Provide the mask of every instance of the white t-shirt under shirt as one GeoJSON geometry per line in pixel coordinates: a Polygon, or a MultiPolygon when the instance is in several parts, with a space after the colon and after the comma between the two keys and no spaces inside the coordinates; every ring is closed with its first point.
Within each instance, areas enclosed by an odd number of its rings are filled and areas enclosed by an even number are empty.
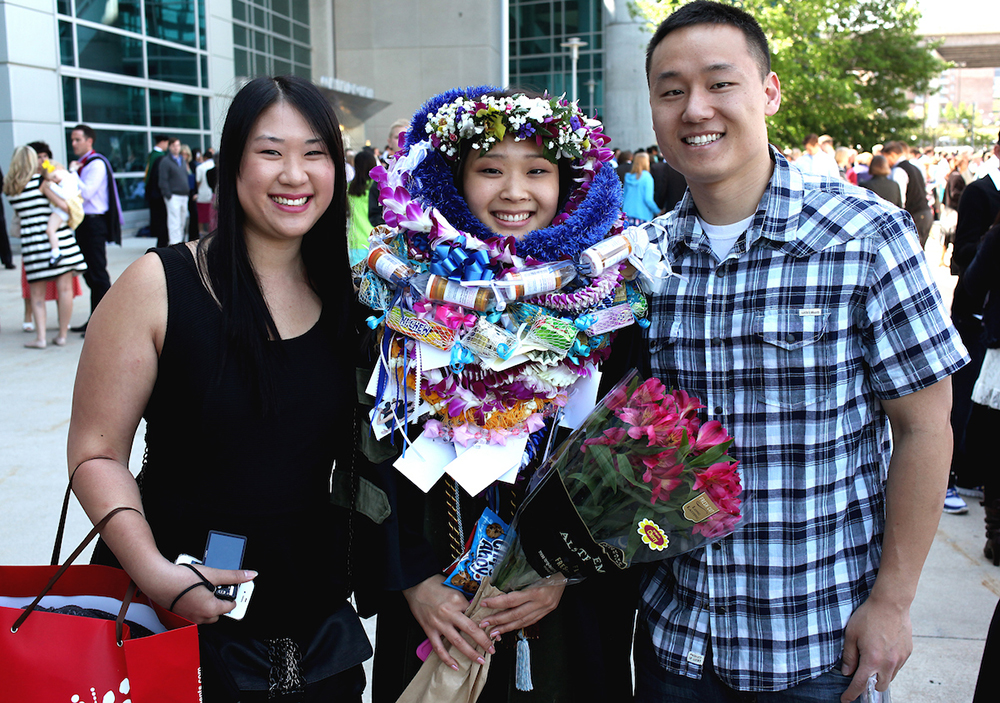
{"type": "Polygon", "coordinates": [[[749,227],[753,222],[754,214],[747,218],[731,224],[723,225],[713,225],[706,222],[700,217],[696,218],[709,240],[713,251],[717,259],[721,261],[729,254],[738,239],[749,227]]]}

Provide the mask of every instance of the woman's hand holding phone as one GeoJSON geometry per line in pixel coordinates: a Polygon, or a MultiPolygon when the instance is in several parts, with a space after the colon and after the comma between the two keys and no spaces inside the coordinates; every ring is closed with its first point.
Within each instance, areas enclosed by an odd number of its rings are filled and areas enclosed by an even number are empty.
{"type": "Polygon", "coordinates": [[[257,572],[243,569],[231,570],[218,569],[205,566],[198,561],[182,554],[176,565],[171,565],[170,583],[173,588],[172,595],[168,595],[168,602],[164,602],[154,597],[156,601],[168,609],[174,599],[173,612],[196,624],[205,624],[217,622],[220,616],[233,612],[240,604],[232,600],[224,600],[217,597],[213,589],[202,586],[198,576],[182,563],[190,563],[209,582],[215,586],[250,583],[257,576],[257,572]],[[199,585],[177,599],[177,596],[195,584],[199,585]]]}

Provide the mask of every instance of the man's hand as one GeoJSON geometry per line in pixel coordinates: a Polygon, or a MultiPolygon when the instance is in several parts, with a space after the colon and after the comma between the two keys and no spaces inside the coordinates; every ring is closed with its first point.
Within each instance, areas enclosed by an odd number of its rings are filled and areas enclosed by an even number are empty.
{"type": "Polygon", "coordinates": [[[864,692],[868,678],[875,672],[878,676],[877,690],[885,691],[912,652],[912,631],[908,607],[893,602],[879,602],[875,597],[871,597],[857,609],[849,620],[845,635],[842,673],[846,676],[854,675],[851,684],[841,698],[842,703],[848,703],[855,700],[864,692]]]}

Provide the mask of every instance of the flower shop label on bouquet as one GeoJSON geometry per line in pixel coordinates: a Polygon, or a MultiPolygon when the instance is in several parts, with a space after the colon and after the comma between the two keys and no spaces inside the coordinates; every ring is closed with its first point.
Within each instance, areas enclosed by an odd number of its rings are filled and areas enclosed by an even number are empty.
{"type": "Polygon", "coordinates": [[[625,569],[628,565],[625,553],[620,549],[606,543],[597,543],[575,508],[558,472],[551,471],[520,507],[516,526],[527,562],[541,575],[561,573],[567,577],[593,575],[625,569]]]}
{"type": "Polygon", "coordinates": [[[691,500],[684,504],[682,509],[684,517],[692,522],[699,523],[704,521],[713,515],[719,512],[719,508],[713,503],[706,493],[702,493],[691,500]]]}
{"type": "Polygon", "coordinates": [[[670,545],[669,537],[657,523],[647,518],[640,521],[637,528],[637,532],[640,536],[643,543],[650,549],[658,552],[667,549],[670,545]]]}

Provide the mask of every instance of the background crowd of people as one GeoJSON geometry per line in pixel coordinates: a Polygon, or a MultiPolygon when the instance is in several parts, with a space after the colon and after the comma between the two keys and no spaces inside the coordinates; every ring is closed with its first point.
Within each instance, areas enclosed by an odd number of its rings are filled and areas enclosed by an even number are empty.
{"type": "Polygon", "coordinates": [[[154,136],[154,146],[147,158],[144,176],[144,192],[150,215],[148,235],[157,239],[157,246],[165,246],[186,241],[195,241],[215,228],[214,191],[216,178],[214,149],[210,147],[203,152],[182,143],[179,138],[159,134],[154,136]]]}
{"type": "MultiPolygon", "coordinates": [[[[958,204],[965,185],[996,168],[996,159],[991,148],[974,152],[971,147],[912,146],[900,141],[876,144],[866,151],[842,145],[837,146],[829,135],[810,134],[805,138],[802,148],[783,149],[784,156],[804,173],[836,179],[869,188],[889,202],[910,212],[925,244],[932,223],[937,220],[946,248],[951,245],[957,218],[958,204]],[[911,182],[912,168],[920,172],[911,182]],[[905,201],[909,190],[910,202],[905,201]]],[[[653,145],[632,150],[614,148],[614,162],[626,191],[627,203],[630,187],[636,192],[642,179],[637,176],[635,185],[629,186],[625,177],[634,171],[635,157],[643,154],[649,165],[638,170],[648,172],[652,179],[652,199],[655,204],[653,215],[647,217],[645,204],[628,215],[644,222],[671,210],[682,197],[686,186],[684,178],[661,158],[658,147],[653,145]]],[[[638,208],[638,196],[633,197],[638,208]]]]}
{"type": "Polygon", "coordinates": [[[45,349],[48,345],[65,346],[69,331],[85,333],[87,324],[69,328],[74,298],[82,293],[76,276],[81,273],[90,291],[91,313],[111,286],[105,247],[108,242],[120,243],[123,217],[111,163],[93,149],[95,133],[88,125],[80,124],[71,129],[70,142],[75,158],[66,168],[52,161],[52,150],[45,142],[37,141],[15,149],[3,188],[16,214],[14,229],[21,239],[23,296],[25,300],[25,312],[22,330],[37,336],[24,346],[30,349],[45,349]],[[46,300],[57,300],[58,334],[49,341],[46,337],[46,300]]]}

